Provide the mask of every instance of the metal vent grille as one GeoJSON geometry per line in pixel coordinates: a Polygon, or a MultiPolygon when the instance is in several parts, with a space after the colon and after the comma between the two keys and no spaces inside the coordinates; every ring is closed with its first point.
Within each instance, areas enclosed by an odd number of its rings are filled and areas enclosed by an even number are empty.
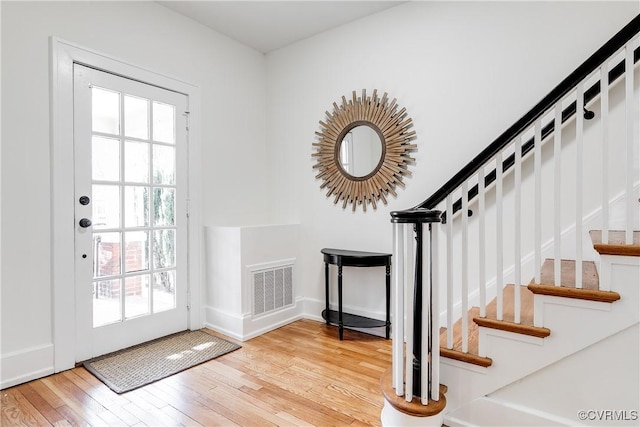
{"type": "Polygon", "coordinates": [[[262,315],[289,306],[293,304],[293,295],[292,266],[289,265],[275,267],[265,270],[252,271],[253,285],[253,315],[262,315]]]}

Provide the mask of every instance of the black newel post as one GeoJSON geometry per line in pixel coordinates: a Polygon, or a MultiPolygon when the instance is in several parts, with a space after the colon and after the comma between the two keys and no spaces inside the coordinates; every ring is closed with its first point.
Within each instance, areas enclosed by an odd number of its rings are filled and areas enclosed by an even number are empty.
{"type": "MultiPolygon", "coordinates": [[[[396,223],[413,224],[413,228],[416,243],[414,276],[413,315],[413,388],[412,392],[414,397],[421,397],[421,378],[422,334],[422,313],[423,309],[422,304],[422,300],[423,292],[431,292],[431,283],[423,284],[423,253],[424,247],[423,224],[429,224],[441,221],[441,211],[430,210],[418,208],[404,211],[396,211],[391,213],[391,222],[396,223]],[[428,290],[423,289],[424,285],[429,286],[428,290]]],[[[430,353],[432,343],[428,342],[428,350],[430,353]]],[[[429,340],[435,339],[430,336],[429,340]]],[[[430,244],[431,238],[427,243],[430,244]]]]}
{"type": "Polygon", "coordinates": [[[414,349],[413,370],[413,396],[421,396],[421,373],[422,327],[422,293],[423,295],[422,271],[423,235],[422,224],[414,224],[415,240],[416,240],[414,290],[414,304],[413,323],[414,327],[413,334],[414,349]]]}

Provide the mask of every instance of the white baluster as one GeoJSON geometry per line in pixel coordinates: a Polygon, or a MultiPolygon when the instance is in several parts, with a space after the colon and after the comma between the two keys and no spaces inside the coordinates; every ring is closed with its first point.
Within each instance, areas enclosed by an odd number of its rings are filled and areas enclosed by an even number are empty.
{"type": "Polygon", "coordinates": [[[514,209],[515,228],[514,233],[514,266],[515,270],[514,295],[514,323],[520,323],[520,286],[522,282],[521,277],[521,191],[522,147],[522,138],[520,134],[515,140],[514,151],[515,158],[514,163],[514,184],[515,188],[514,209]]]}
{"type": "Polygon", "coordinates": [[[600,81],[601,93],[600,97],[601,105],[601,135],[602,157],[602,243],[606,244],[609,240],[609,174],[609,85],[608,62],[606,62],[600,68],[601,76],[600,81]]]}
{"type": "Polygon", "coordinates": [[[496,245],[497,251],[496,264],[496,282],[497,304],[497,320],[503,320],[503,230],[502,226],[503,222],[503,200],[503,175],[502,152],[499,152],[496,157],[496,245]]]}
{"type": "Polygon", "coordinates": [[[432,345],[431,364],[431,398],[435,401],[439,401],[439,388],[440,358],[440,348],[439,344],[440,340],[440,320],[439,316],[440,312],[439,307],[439,265],[438,249],[439,239],[439,227],[437,223],[431,226],[431,234],[430,232],[432,250],[431,252],[432,274],[434,281],[432,284],[432,305],[431,328],[432,345]]]}
{"type": "Polygon", "coordinates": [[[486,317],[486,271],[485,238],[485,186],[484,165],[479,167],[478,176],[478,210],[479,244],[479,295],[480,317],[486,317]]]}
{"type": "Polygon", "coordinates": [[[561,167],[562,163],[561,152],[562,126],[562,101],[558,101],[555,106],[554,129],[554,283],[557,287],[561,285],[561,191],[561,167]]]}
{"type": "MultiPolygon", "coordinates": [[[[405,329],[406,332],[405,337],[406,341],[405,354],[405,400],[410,403],[413,398],[413,362],[414,354],[413,319],[415,278],[415,271],[412,267],[407,273],[405,283],[405,329]]],[[[408,240],[407,245],[413,247],[416,242],[412,235],[408,240]]],[[[407,229],[411,228],[409,225],[407,229]]],[[[410,251],[414,253],[415,251],[410,251]]]]}
{"type": "Polygon", "coordinates": [[[422,322],[421,333],[421,357],[420,364],[421,368],[420,377],[421,403],[428,406],[429,394],[429,373],[431,369],[429,361],[429,350],[430,322],[432,302],[430,293],[431,289],[430,272],[431,265],[430,258],[430,247],[429,243],[430,239],[428,227],[428,224],[417,224],[417,226],[422,228],[422,289],[422,314],[421,318],[422,322]]]}
{"type": "Polygon", "coordinates": [[[636,161],[634,155],[634,118],[637,114],[633,91],[634,81],[633,40],[626,45],[625,66],[625,97],[626,119],[626,139],[627,143],[626,148],[626,214],[625,243],[630,246],[633,242],[633,230],[635,221],[634,210],[634,203],[636,202],[633,197],[634,171],[634,162],[636,161]]]}
{"type": "Polygon", "coordinates": [[[452,196],[450,193],[446,199],[446,227],[447,249],[447,258],[446,260],[447,270],[447,348],[453,348],[453,219],[452,196]]]}
{"type": "Polygon", "coordinates": [[[576,163],[576,244],[575,285],[577,289],[582,289],[582,266],[583,252],[582,248],[583,222],[582,212],[583,208],[583,180],[584,176],[583,171],[583,138],[584,118],[583,114],[584,102],[584,98],[583,83],[581,82],[577,85],[576,94],[576,163]]]}
{"type": "Polygon", "coordinates": [[[542,241],[541,237],[542,219],[542,209],[541,162],[542,157],[541,150],[541,120],[539,119],[535,122],[534,129],[534,175],[535,179],[534,210],[534,278],[535,283],[541,283],[541,272],[542,260],[541,255],[542,241]]]}
{"type": "Polygon", "coordinates": [[[392,380],[396,395],[400,396],[404,394],[403,358],[404,348],[404,331],[403,327],[404,321],[404,268],[405,264],[404,260],[405,246],[404,238],[405,228],[405,224],[396,223],[393,227],[393,237],[394,241],[393,252],[394,269],[393,273],[394,305],[394,322],[392,343],[393,349],[392,365],[393,375],[392,380]]]}
{"type": "Polygon", "coordinates": [[[462,185],[461,190],[461,198],[462,202],[461,206],[462,232],[461,251],[462,249],[461,264],[461,279],[462,283],[461,298],[462,326],[462,352],[467,353],[468,351],[468,340],[469,336],[468,323],[468,184],[466,180],[462,185]]]}

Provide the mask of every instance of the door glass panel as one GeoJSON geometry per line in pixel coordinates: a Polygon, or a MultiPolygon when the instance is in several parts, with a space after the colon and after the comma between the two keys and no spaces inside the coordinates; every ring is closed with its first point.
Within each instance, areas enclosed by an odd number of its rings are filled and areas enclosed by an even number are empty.
{"type": "Polygon", "coordinates": [[[92,179],[102,181],[119,181],[120,177],[120,141],[117,139],[103,137],[94,135],[92,139],[92,179]]]}
{"type": "Polygon", "coordinates": [[[150,275],[139,275],[125,278],[125,318],[130,318],[142,315],[149,314],[149,291],[150,275]]]}
{"type": "Polygon", "coordinates": [[[143,186],[125,186],[125,227],[147,227],[149,224],[149,187],[143,186]]]}
{"type": "Polygon", "coordinates": [[[93,86],[92,91],[92,131],[117,135],[120,133],[120,93],[112,91],[93,86]]]}
{"type": "Polygon", "coordinates": [[[153,188],[154,196],[153,204],[154,214],[154,226],[170,226],[175,224],[175,188],[153,188]]]}
{"type": "Polygon", "coordinates": [[[154,274],[153,304],[154,312],[159,312],[171,309],[175,307],[175,269],[154,274]]]}
{"type": "Polygon", "coordinates": [[[160,268],[173,267],[175,264],[175,230],[171,229],[165,230],[155,230],[153,233],[153,268],[160,268]]]}
{"type": "Polygon", "coordinates": [[[125,159],[124,166],[125,170],[124,179],[126,182],[139,183],[149,183],[149,143],[141,142],[125,141],[125,159]]]}
{"type": "Polygon", "coordinates": [[[93,305],[93,326],[96,327],[120,321],[121,319],[121,279],[113,279],[109,280],[99,280],[93,281],[94,292],[93,305]]]}
{"type": "Polygon", "coordinates": [[[149,135],[148,125],[149,123],[149,101],[146,99],[125,95],[124,100],[124,110],[125,136],[130,137],[144,139],[148,139],[149,135]]]}
{"type": "Polygon", "coordinates": [[[174,144],[175,140],[174,110],[174,106],[157,102],[153,102],[153,140],[161,142],[174,144]]]}
{"type": "Polygon", "coordinates": [[[121,274],[120,250],[121,244],[120,232],[108,232],[106,233],[95,233],[93,236],[93,254],[94,266],[93,277],[98,278],[108,276],[113,276],[121,274]]]}
{"type": "Polygon", "coordinates": [[[156,184],[164,184],[171,185],[175,184],[175,148],[170,146],[166,146],[154,144],[153,147],[153,182],[156,184]]]}
{"type": "Polygon", "coordinates": [[[124,256],[125,270],[126,273],[148,270],[149,266],[148,256],[149,252],[148,232],[144,231],[125,232],[125,252],[124,256]]]}
{"type": "Polygon", "coordinates": [[[116,185],[93,185],[93,198],[92,202],[93,208],[93,225],[94,229],[118,228],[120,225],[120,186],[116,185]]]}

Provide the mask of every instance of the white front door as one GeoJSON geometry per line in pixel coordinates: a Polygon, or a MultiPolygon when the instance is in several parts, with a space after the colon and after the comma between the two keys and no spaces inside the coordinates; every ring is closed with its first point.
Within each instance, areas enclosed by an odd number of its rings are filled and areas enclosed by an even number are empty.
{"type": "Polygon", "coordinates": [[[74,63],[74,163],[75,185],[76,361],[80,361],[186,329],[188,324],[188,264],[187,99],[185,95],[83,66],[74,63]]]}

